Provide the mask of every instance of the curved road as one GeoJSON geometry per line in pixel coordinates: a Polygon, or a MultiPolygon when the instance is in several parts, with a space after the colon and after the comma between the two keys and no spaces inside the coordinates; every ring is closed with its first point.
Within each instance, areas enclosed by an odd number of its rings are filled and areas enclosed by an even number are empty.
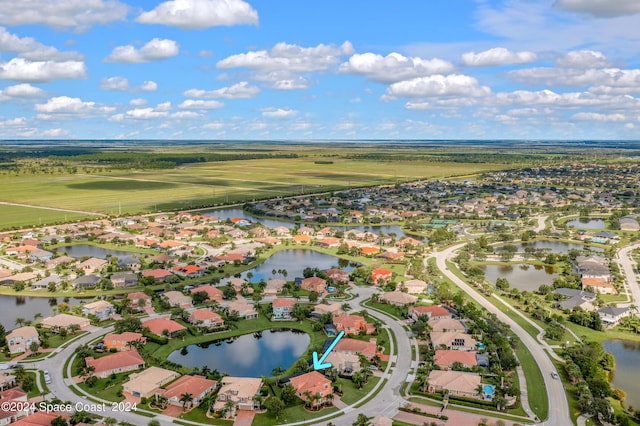
{"type": "Polygon", "coordinates": [[[633,245],[627,246],[618,251],[617,256],[619,265],[622,267],[623,273],[626,278],[628,287],[631,297],[631,303],[636,305],[636,307],[640,307],[640,286],[636,277],[636,273],[634,267],[635,261],[630,257],[630,253],[634,250],[640,248],[640,244],[633,245]]]}
{"type": "Polygon", "coordinates": [[[448,278],[490,312],[496,315],[498,319],[507,324],[532,354],[542,373],[548,397],[548,419],[540,424],[547,425],[569,425],[573,424],[569,413],[568,402],[561,380],[554,380],[551,375],[555,368],[548,355],[540,344],[528,333],[509,317],[487,300],[474,289],[451,272],[446,265],[446,260],[465,244],[459,244],[434,254],[437,266],[448,278]]]}

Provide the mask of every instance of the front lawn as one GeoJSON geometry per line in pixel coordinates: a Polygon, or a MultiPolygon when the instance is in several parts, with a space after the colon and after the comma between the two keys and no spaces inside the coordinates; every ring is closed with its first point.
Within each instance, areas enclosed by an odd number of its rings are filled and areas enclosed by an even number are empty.
{"type": "Polygon", "coordinates": [[[123,388],[123,383],[128,382],[129,375],[134,372],[128,372],[124,373],[116,374],[114,379],[110,377],[104,378],[98,378],[95,384],[91,387],[82,382],[77,384],[80,388],[89,393],[105,400],[118,402],[124,400],[124,396],[120,396],[123,388]]]}
{"type": "Polygon", "coordinates": [[[338,383],[340,384],[342,389],[343,395],[340,399],[346,404],[351,405],[358,401],[371,391],[376,384],[380,379],[379,377],[370,377],[367,383],[363,387],[362,389],[358,389],[350,379],[346,379],[342,378],[338,379],[338,383]]]}
{"type": "Polygon", "coordinates": [[[278,420],[267,413],[256,414],[252,425],[261,426],[266,426],[290,423],[304,421],[334,413],[335,413],[339,410],[335,407],[326,407],[319,411],[310,411],[304,408],[304,403],[300,400],[298,400],[295,405],[286,408],[278,420]]]}

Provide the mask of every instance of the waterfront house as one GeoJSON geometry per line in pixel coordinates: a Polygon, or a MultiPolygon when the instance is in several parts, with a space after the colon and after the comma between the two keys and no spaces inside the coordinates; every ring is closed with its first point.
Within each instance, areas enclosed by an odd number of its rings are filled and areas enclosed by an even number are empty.
{"type": "Polygon", "coordinates": [[[81,309],[81,314],[87,316],[92,315],[97,317],[101,321],[109,318],[114,312],[114,308],[112,304],[108,302],[103,300],[99,300],[85,305],[81,309]]]}
{"type": "Polygon", "coordinates": [[[183,403],[181,400],[182,395],[186,393],[190,394],[192,399],[189,403],[191,407],[198,407],[204,398],[215,390],[217,382],[198,375],[186,375],[181,377],[177,380],[167,385],[165,389],[159,389],[155,392],[157,396],[162,396],[166,398],[168,403],[172,405],[182,407],[183,403]]]}
{"type": "Polygon", "coordinates": [[[156,318],[147,320],[142,322],[142,326],[148,328],[150,332],[156,335],[161,336],[165,335],[169,336],[173,336],[177,333],[187,329],[178,322],[172,320],[165,317],[166,318],[156,318]]]}
{"type": "Polygon", "coordinates": [[[97,359],[90,357],[85,358],[86,365],[94,368],[94,376],[101,378],[105,378],[113,374],[137,370],[144,368],[145,362],[136,349],[131,349],[133,350],[114,353],[97,359]]]}
{"type": "Polygon", "coordinates": [[[71,325],[76,324],[81,329],[88,327],[90,323],[89,319],[66,314],[59,314],[54,316],[44,318],[41,323],[43,328],[52,330],[56,332],[63,328],[68,329],[71,325]]]}
{"type": "Polygon", "coordinates": [[[111,275],[110,279],[112,283],[115,288],[133,287],[138,284],[138,278],[137,274],[129,272],[118,272],[111,275]]]}
{"type": "Polygon", "coordinates": [[[266,285],[263,292],[265,297],[268,296],[274,296],[282,292],[282,290],[286,283],[286,280],[282,279],[278,279],[274,278],[267,281],[266,285]]]}
{"type": "Polygon", "coordinates": [[[292,377],[289,381],[296,391],[296,395],[305,402],[309,402],[314,406],[318,406],[331,401],[329,395],[333,395],[333,387],[331,381],[317,371],[315,371],[292,377]],[[320,396],[319,399],[308,399],[316,396],[320,396]]]}
{"type": "Polygon", "coordinates": [[[336,284],[344,283],[348,283],[350,279],[349,273],[341,269],[337,268],[330,268],[324,271],[328,278],[332,280],[336,284]]]}
{"type": "Polygon", "coordinates": [[[102,278],[97,275],[91,274],[87,275],[81,276],[75,279],[73,284],[74,288],[81,290],[89,288],[93,288],[98,285],[102,278]]]}
{"type": "Polygon", "coordinates": [[[193,296],[194,293],[201,292],[205,292],[208,297],[207,302],[214,302],[218,303],[222,302],[223,298],[223,292],[219,289],[213,286],[209,285],[203,285],[196,287],[189,290],[190,294],[193,296]]]}
{"type": "Polygon", "coordinates": [[[303,279],[300,287],[305,290],[309,291],[313,291],[319,294],[323,294],[326,290],[326,280],[319,277],[311,277],[303,279]]]}
{"type": "Polygon", "coordinates": [[[107,265],[108,262],[106,260],[93,257],[78,264],[77,267],[78,269],[83,271],[86,274],[92,274],[97,272],[101,272],[103,268],[107,265]]]}
{"type": "Polygon", "coordinates": [[[222,385],[218,392],[216,400],[213,406],[213,411],[220,412],[225,406],[228,401],[232,401],[233,405],[227,416],[231,418],[235,417],[238,410],[256,411],[260,409],[260,405],[255,401],[255,397],[259,394],[263,384],[261,379],[257,378],[241,377],[236,377],[226,376],[221,381],[222,385]]]}
{"type": "Polygon", "coordinates": [[[188,319],[189,323],[193,324],[199,327],[210,328],[218,328],[224,326],[224,321],[222,317],[217,313],[205,308],[193,310],[188,319]]]}
{"type": "Polygon", "coordinates": [[[603,324],[607,326],[614,326],[618,324],[622,318],[631,315],[632,311],[627,307],[620,307],[608,306],[603,308],[602,308],[597,311],[600,317],[603,324]]]}

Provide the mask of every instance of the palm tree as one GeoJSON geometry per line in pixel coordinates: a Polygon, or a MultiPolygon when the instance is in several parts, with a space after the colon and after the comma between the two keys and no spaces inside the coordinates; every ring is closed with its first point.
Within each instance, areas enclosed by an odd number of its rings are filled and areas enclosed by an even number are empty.
{"type": "Polygon", "coordinates": [[[42,318],[42,314],[38,312],[39,313],[35,313],[34,316],[34,321],[38,321],[37,320],[42,318]]]}
{"type": "Polygon", "coordinates": [[[24,325],[26,320],[24,318],[18,317],[20,318],[16,318],[15,323],[15,325],[17,325],[21,327],[24,325]]]}
{"type": "Polygon", "coordinates": [[[191,393],[186,392],[182,394],[181,395],[179,401],[182,402],[183,406],[183,412],[186,408],[187,404],[191,403],[193,401],[193,397],[191,393]]]}
{"type": "Polygon", "coordinates": [[[252,401],[258,405],[258,409],[262,409],[262,404],[264,400],[264,398],[261,394],[257,394],[253,396],[252,401]]]}
{"type": "Polygon", "coordinates": [[[223,416],[227,418],[233,417],[234,413],[235,402],[229,399],[225,402],[225,403],[222,410],[223,416]]]}
{"type": "Polygon", "coordinates": [[[310,406],[312,401],[312,395],[311,391],[308,390],[303,393],[305,402],[305,406],[310,406]]]}
{"type": "Polygon", "coordinates": [[[325,398],[326,402],[330,404],[328,405],[333,405],[334,395],[333,393],[330,393],[325,396],[325,398]]]}

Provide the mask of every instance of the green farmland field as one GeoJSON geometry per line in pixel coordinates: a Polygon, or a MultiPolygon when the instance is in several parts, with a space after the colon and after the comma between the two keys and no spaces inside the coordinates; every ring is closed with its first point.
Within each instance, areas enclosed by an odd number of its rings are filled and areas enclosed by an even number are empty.
{"type": "Polygon", "coordinates": [[[62,223],[76,220],[89,218],[90,216],[78,214],[38,208],[4,205],[0,205],[0,229],[33,225],[45,225],[55,223],[62,223]]]}

